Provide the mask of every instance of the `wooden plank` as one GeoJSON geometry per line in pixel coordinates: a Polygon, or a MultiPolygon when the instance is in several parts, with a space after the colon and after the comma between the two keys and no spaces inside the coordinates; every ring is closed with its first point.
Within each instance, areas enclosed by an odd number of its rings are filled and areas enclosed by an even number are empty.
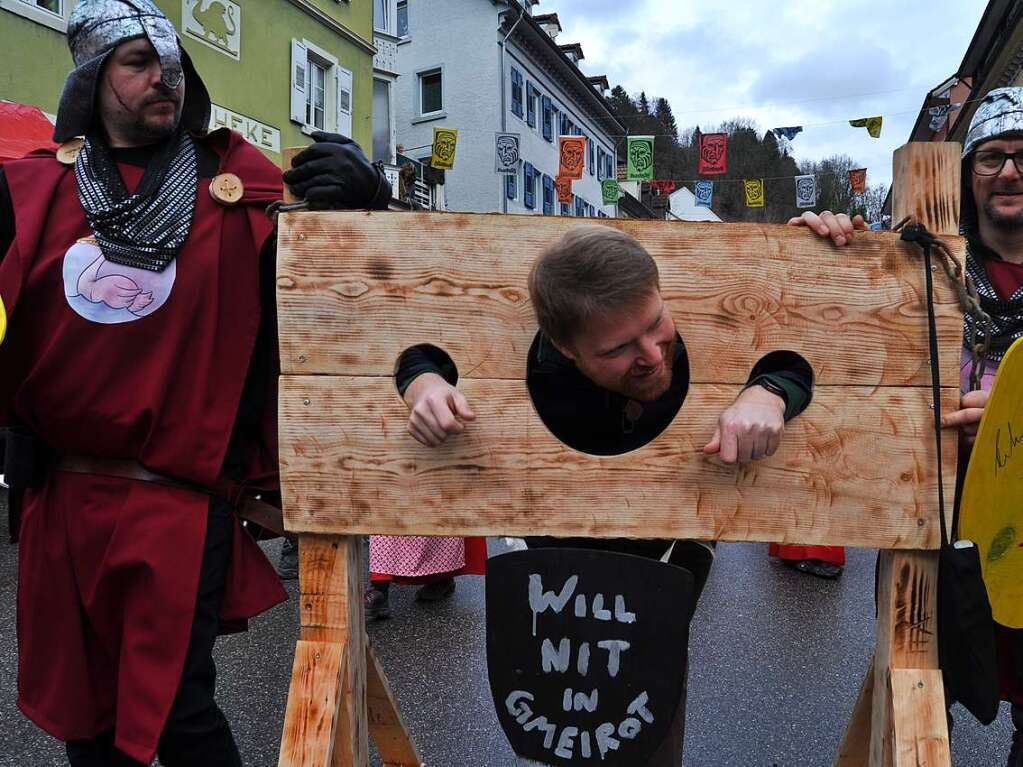
{"type": "MultiPolygon", "coordinates": [[[[702,453],[719,415],[739,391],[739,387],[694,385],[673,424],[650,444],[622,456],[597,457],[576,452],[555,439],[537,417],[522,382],[465,379],[461,385],[479,418],[462,434],[437,449],[421,446],[406,433],[407,411],[389,378],[282,377],[280,449],[287,526],[290,530],[405,535],[584,535],[598,537],[679,537],[878,547],[931,548],[937,547],[936,487],[929,390],[910,387],[892,388],[818,387],[811,407],[789,424],[777,455],[746,468],[726,467],[702,453]]],[[[955,472],[955,439],[945,440],[945,474],[950,494],[955,472]]],[[[953,409],[959,390],[947,388],[943,408],[953,409]]]]}
{"type": "Polygon", "coordinates": [[[325,767],[331,764],[336,728],[336,721],[344,662],[344,646],[336,643],[301,640],[297,643],[290,686],[278,766],[283,767],[325,767]]]}
{"type": "Polygon", "coordinates": [[[862,683],[834,763],[832,767],[868,767],[871,735],[871,725],[874,684],[874,663],[872,659],[862,683]]]}
{"type": "Polygon", "coordinates": [[[384,767],[423,767],[421,759],[398,709],[383,670],[371,647],[367,643],[366,654],[366,661],[368,673],[367,686],[367,699],[369,732],[380,754],[384,767]]]}
{"type": "Polygon", "coordinates": [[[947,722],[947,713],[941,672],[936,669],[893,669],[891,675],[894,733],[894,762],[897,767],[950,767],[951,761],[947,722]]]}
{"type": "Polygon", "coordinates": [[[913,220],[926,226],[931,232],[944,238],[952,237],[958,240],[959,228],[959,201],[961,177],[961,144],[953,142],[913,142],[896,149],[893,161],[893,223],[897,223],[907,216],[912,216],[913,220]]]}
{"type": "MultiPolygon", "coordinates": [[[[279,236],[278,297],[282,371],[290,374],[391,375],[399,352],[416,343],[434,343],[453,357],[463,377],[524,378],[527,352],[536,330],[527,288],[527,273],[536,254],[579,221],[572,219],[437,213],[331,212],[281,215],[279,236]]],[[[601,221],[639,237],[660,265],[662,291],[689,352],[694,382],[741,383],[761,355],[778,348],[799,351],[813,364],[820,384],[926,384],[929,380],[923,274],[919,250],[890,233],[864,233],[849,248],[837,249],[804,230],[782,225],[601,221]]],[[[944,374],[952,381],[957,372],[962,318],[949,283],[945,279],[935,281],[944,374]]],[[[952,237],[953,248],[962,255],[963,240],[952,237]]]]}
{"type": "Polygon", "coordinates": [[[366,703],[366,641],[362,593],[363,563],[364,557],[362,543],[357,536],[325,536],[301,535],[299,541],[299,560],[301,639],[307,641],[330,642],[348,647],[348,660],[344,669],[332,767],[364,767],[368,758],[368,741],[366,703]]]}

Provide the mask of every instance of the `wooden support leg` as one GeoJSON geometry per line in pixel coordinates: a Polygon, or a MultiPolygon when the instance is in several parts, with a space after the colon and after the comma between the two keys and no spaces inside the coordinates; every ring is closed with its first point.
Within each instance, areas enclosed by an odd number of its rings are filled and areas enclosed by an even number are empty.
{"type": "Polygon", "coordinates": [[[863,681],[833,767],[868,767],[871,736],[871,721],[874,690],[874,663],[872,659],[863,681]]]}
{"type": "Polygon", "coordinates": [[[380,754],[385,767],[422,767],[422,761],[397,708],[382,668],[371,647],[367,646],[367,654],[366,661],[368,674],[367,689],[367,697],[369,732],[380,754]]]}
{"type": "Polygon", "coordinates": [[[362,544],[357,536],[300,535],[299,540],[299,560],[301,630],[286,712],[279,767],[367,767],[368,759],[366,692],[366,641],[362,587],[362,544]]]}
{"type": "Polygon", "coordinates": [[[943,689],[938,664],[936,606],[937,569],[937,552],[909,551],[882,551],[879,555],[877,638],[874,665],[874,692],[870,739],[870,767],[951,767],[943,689]]]}

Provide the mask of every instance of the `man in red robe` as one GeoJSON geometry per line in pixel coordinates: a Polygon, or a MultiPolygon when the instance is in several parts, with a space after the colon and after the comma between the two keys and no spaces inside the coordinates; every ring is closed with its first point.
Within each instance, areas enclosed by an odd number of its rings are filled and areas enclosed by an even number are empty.
{"type": "MultiPolygon", "coordinates": [[[[234,512],[252,492],[274,493],[277,486],[275,393],[278,370],[274,308],[274,229],[264,207],[282,194],[278,168],[234,132],[207,134],[210,98],[165,15],[148,0],[80,0],[68,22],[68,39],[76,66],[65,85],[53,139],[65,143],[60,152],[42,151],[5,165],[0,180],[0,328],[7,324],[7,339],[0,339],[0,425],[9,426],[3,468],[12,487],[12,537],[20,537],[17,617],[19,653],[18,707],[41,728],[67,742],[68,761],[77,767],[149,764],[157,752],[166,767],[242,764],[229,727],[214,699],[215,671],[211,653],[216,636],[287,597],[270,565],[234,512]]],[[[391,194],[387,183],[354,142],[328,134],[298,157],[285,180],[314,207],[383,207],[391,194]]]]}

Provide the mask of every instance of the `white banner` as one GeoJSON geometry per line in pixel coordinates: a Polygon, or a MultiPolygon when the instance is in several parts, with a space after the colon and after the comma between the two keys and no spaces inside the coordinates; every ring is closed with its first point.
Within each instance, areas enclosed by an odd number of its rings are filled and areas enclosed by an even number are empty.
{"type": "Polygon", "coordinates": [[[520,134],[496,132],[495,137],[495,168],[497,173],[506,174],[514,174],[518,172],[518,166],[520,158],[520,134]]]}
{"type": "Polygon", "coordinates": [[[795,177],[796,201],[796,206],[800,208],[810,208],[816,206],[817,194],[816,180],[814,175],[802,175],[795,177]]]}

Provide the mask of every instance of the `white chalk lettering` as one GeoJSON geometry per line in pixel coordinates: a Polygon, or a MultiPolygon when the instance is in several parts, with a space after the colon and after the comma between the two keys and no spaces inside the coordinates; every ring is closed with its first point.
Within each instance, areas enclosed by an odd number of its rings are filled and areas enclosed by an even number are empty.
{"type": "Polygon", "coordinates": [[[597,643],[598,647],[608,651],[608,672],[611,677],[616,677],[620,667],[620,654],[630,648],[630,643],[623,640],[604,640],[597,643]]]}
{"type": "Polygon", "coordinates": [[[544,591],[541,576],[537,574],[531,574],[529,578],[528,595],[529,604],[532,612],[532,634],[535,638],[537,631],[537,616],[548,609],[552,609],[556,613],[560,613],[563,608],[574,592],[579,577],[575,575],[571,576],[564,584],[559,594],[555,595],[553,591],[544,591]]]}
{"type": "Polygon", "coordinates": [[[557,652],[555,651],[554,646],[550,639],[545,638],[542,643],[541,648],[541,657],[542,669],[544,673],[549,673],[552,671],[563,672],[567,671],[569,665],[571,646],[570,641],[567,637],[561,639],[557,652]]]}
{"type": "Polygon", "coordinates": [[[514,717],[519,724],[523,724],[533,713],[531,709],[524,701],[534,701],[534,696],[526,691],[516,690],[509,694],[506,700],[506,707],[510,715],[514,717]]]}
{"type": "Polygon", "coordinates": [[[543,740],[544,747],[550,749],[553,744],[557,726],[548,722],[547,718],[543,716],[537,716],[536,718],[524,725],[523,729],[527,732],[538,728],[545,730],[544,742],[543,740]]]}
{"type": "Polygon", "coordinates": [[[616,595],[615,600],[615,620],[620,623],[630,624],[636,622],[636,614],[625,610],[625,605],[624,595],[616,595]]]}
{"type": "Polygon", "coordinates": [[[631,740],[635,738],[641,730],[642,726],[639,720],[633,717],[629,717],[619,724],[618,733],[621,738],[631,740]]]}
{"type": "Polygon", "coordinates": [[[574,613],[576,617],[581,618],[586,617],[586,596],[583,594],[578,594],[575,599],[575,604],[574,613]]]}
{"type": "Polygon", "coordinates": [[[609,621],[613,618],[611,612],[603,607],[604,599],[603,594],[596,594],[593,598],[592,610],[594,619],[595,618],[602,621],[609,621]]]}
{"type": "Polygon", "coordinates": [[[569,726],[563,729],[558,740],[558,745],[554,752],[556,756],[567,759],[572,758],[572,750],[574,746],[574,739],[578,732],[578,728],[569,726]]]}
{"type": "Polygon", "coordinates": [[[588,672],[588,667],[590,654],[589,643],[584,641],[579,648],[577,658],[577,670],[580,675],[586,676],[588,672]]]}
{"type": "Polygon", "coordinates": [[[594,712],[598,704],[598,691],[595,687],[589,695],[579,691],[574,692],[572,688],[565,688],[563,695],[563,710],[567,712],[572,710],[579,711],[584,709],[590,712],[594,712]]]}
{"type": "Polygon", "coordinates": [[[581,733],[580,747],[581,745],[581,753],[583,758],[590,758],[591,754],[590,737],[588,730],[581,733]]]}
{"type": "Polygon", "coordinates": [[[613,736],[615,729],[613,724],[605,722],[597,727],[595,734],[598,750],[602,760],[609,750],[617,750],[620,744],[619,740],[613,736]]]}
{"type": "Polygon", "coordinates": [[[645,690],[633,700],[627,707],[627,713],[631,715],[638,714],[648,725],[654,722],[654,716],[646,707],[648,700],[648,695],[645,690]]]}

